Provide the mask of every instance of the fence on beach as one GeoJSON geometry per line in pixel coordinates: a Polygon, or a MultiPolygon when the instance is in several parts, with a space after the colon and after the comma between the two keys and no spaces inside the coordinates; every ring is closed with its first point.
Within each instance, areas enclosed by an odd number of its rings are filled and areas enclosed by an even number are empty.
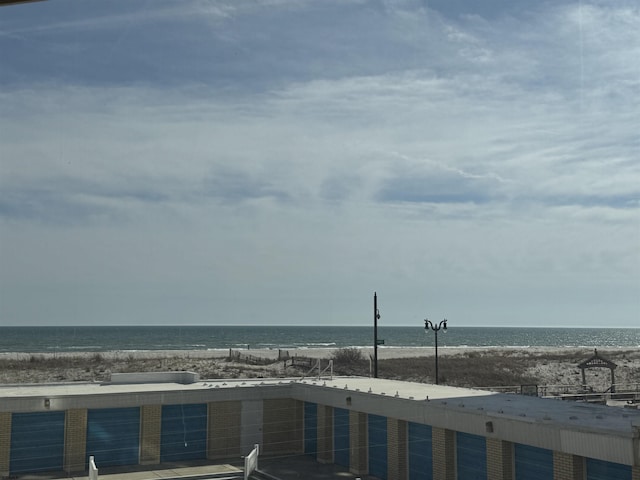
{"type": "Polygon", "coordinates": [[[248,354],[233,350],[234,349],[229,349],[228,361],[234,361],[240,363],[255,365],[270,365],[281,360],[277,359],[264,357],[248,354]]]}
{"type": "Polygon", "coordinates": [[[310,367],[316,364],[318,359],[314,358],[299,356],[291,356],[287,350],[278,349],[278,353],[277,358],[269,357],[262,357],[255,355],[245,353],[237,350],[229,349],[228,360],[243,363],[257,365],[269,365],[278,362],[284,361],[285,367],[293,366],[294,367],[310,367]]]}
{"type": "Polygon", "coordinates": [[[237,350],[229,349],[228,360],[252,365],[271,365],[278,362],[284,362],[285,369],[290,367],[321,372],[331,370],[331,377],[333,374],[333,362],[330,360],[325,360],[317,358],[298,356],[290,356],[289,351],[278,349],[278,357],[274,358],[262,357],[245,353],[237,350]]]}

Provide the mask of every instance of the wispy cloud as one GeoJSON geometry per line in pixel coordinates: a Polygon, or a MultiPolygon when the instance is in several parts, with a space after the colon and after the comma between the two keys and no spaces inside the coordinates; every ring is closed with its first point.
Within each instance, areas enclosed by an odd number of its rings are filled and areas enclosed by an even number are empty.
{"type": "MultiPolygon", "coordinates": [[[[129,278],[131,289],[152,288],[146,298],[205,297],[214,290],[227,315],[235,316],[232,298],[249,304],[261,295],[272,299],[274,312],[289,300],[297,323],[320,294],[344,302],[344,319],[359,309],[348,300],[375,288],[397,297],[398,318],[409,318],[425,291],[433,292],[432,304],[462,318],[480,315],[479,323],[498,314],[504,323],[518,315],[530,320],[545,314],[539,300],[549,292],[567,291],[563,312],[570,311],[576,320],[596,317],[614,304],[623,323],[637,312],[638,242],[640,119],[640,8],[623,1],[491,6],[461,2],[183,2],[115,2],[92,9],[62,0],[10,11],[17,18],[0,20],[0,85],[0,202],[2,283],[12,288],[60,278],[72,286],[115,284],[129,278]],[[601,305],[589,301],[606,281],[612,297],[601,305]],[[65,273],[68,264],[76,265],[75,276],[65,273]],[[34,235],[50,246],[38,247],[34,235]],[[460,301],[462,289],[472,301],[460,301]]],[[[188,314],[201,319],[212,306],[205,300],[188,314]]],[[[145,307],[131,299],[131,308],[144,316],[145,307]]],[[[321,321],[321,313],[313,313],[308,321],[321,321]]]]}

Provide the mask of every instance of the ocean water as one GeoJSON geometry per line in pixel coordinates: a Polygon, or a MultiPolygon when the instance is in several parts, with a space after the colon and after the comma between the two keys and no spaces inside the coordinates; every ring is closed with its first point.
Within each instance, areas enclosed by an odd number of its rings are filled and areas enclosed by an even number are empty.
{"type": "MultiPolygon", "coordinates": [[[[101,326],[97,327],[0,327],[0,352],[62,352],[85,351],[196,350],[240,348],[318,348],[367,347],[373,345],[373,327],[247,326],[124,326],[112,327],[101,326]]],[[[450,326],[446,333],[440,331],[438,335],[439,348],[466,346],[473,347],[573,347],[640,348],[640,329],[626,328],[597,329],[591,328],[546,328],[460,327],[450,326]]],[[[384,340],[384,345],[379,348],[434,346],[434,333],[419,327],[378,327],[378,339],[384,340]]]]}

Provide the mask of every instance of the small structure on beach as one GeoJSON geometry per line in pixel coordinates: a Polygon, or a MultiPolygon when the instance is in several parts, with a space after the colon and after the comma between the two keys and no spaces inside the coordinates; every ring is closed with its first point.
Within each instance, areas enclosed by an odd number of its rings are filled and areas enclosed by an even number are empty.
{"type": "Polygon", "coordinates": [[[587,384],[585,370],[591,368],[606,368],[610,369],[611,377],[611,384],[610,391],[615,394],[615,370],[618,366],[613,362],[600,356],[597,351],[597,349],[594,349],[594,354],[588,359],[577,365],[581,369],[582,379],[582,386],[586,389],[587,384]]]}

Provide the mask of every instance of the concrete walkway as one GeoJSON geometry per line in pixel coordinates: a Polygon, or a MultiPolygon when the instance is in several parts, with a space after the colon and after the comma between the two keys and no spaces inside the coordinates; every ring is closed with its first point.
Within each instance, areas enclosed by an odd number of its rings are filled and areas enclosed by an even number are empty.
{"type": "MultiPolygon", "coordinates": [[[[165,480],[176,479],[194,480],[203,479],[230,479],[243,478],[243,470],[241,461],[236,464],[226,463],[217,464],[197,462],[183,462],[185,463],[167,464],[148,466],[135,465],[119,467],[109,467],[99,468],[99,480],[154,480],[161,479],[165,480]]],[[[52,480],[57,479],[88,480],[88,473],[69,475],[63,472],[50,472],[40,474],[29,474],[12,476],[11,478],[17,480],[52,480]]]]}
{"type": "Polygon", "coordinates": [[[259,457],[259,470],[263,471],[281,480],[323,480],[336,479],[353,480],[357,479],[366,480],[379,480],[378,477],[366,475],[357,475],[350,473],[348,468],[333,464],[324,464],[316,462],[313,457],[306,455],[299,455],[287,457],[259,457]]]}
{"type": "MultiPolygon", "coordinates": [[[[208,479],[227,480],[243,478],[243,459],[234,460],[224,463],[209,463],[205,461],[197,461],[147,466],[138,465],[99,468],[99,480],[204,480],[208,479]]],[[[348,468],[332,464],[323,464],[316,462],[313,457],[306,455],[295,455],[283,457],[259,457],[259,469],[281,480],[323,480],[336,479],[353,480],[357,479],[366,480],[380,480],[376,477],[349,473],[348,468]]],[[[64,472],[48,472],[40,474],[29,474],[12,476],[10,480],[53,480],[57,479],[78,480],[88,480],[88,474],[68,475],[64,472]]]]}
{"type": "MultiPolygon", "coordinates": [[[[190,479],[194,480],[199,479],[232,479],[243,478],[243,469],[227,464],[211,464],[209,465],[167,468],[139,471],[135,471],[109,472],[107,468],[99,472],[99,480],[152,480],[161,479],[165,480],[174,479],[190,479]]],[[[87,476],[73,477],[78,480],[87,480],[87,476]]]]}

